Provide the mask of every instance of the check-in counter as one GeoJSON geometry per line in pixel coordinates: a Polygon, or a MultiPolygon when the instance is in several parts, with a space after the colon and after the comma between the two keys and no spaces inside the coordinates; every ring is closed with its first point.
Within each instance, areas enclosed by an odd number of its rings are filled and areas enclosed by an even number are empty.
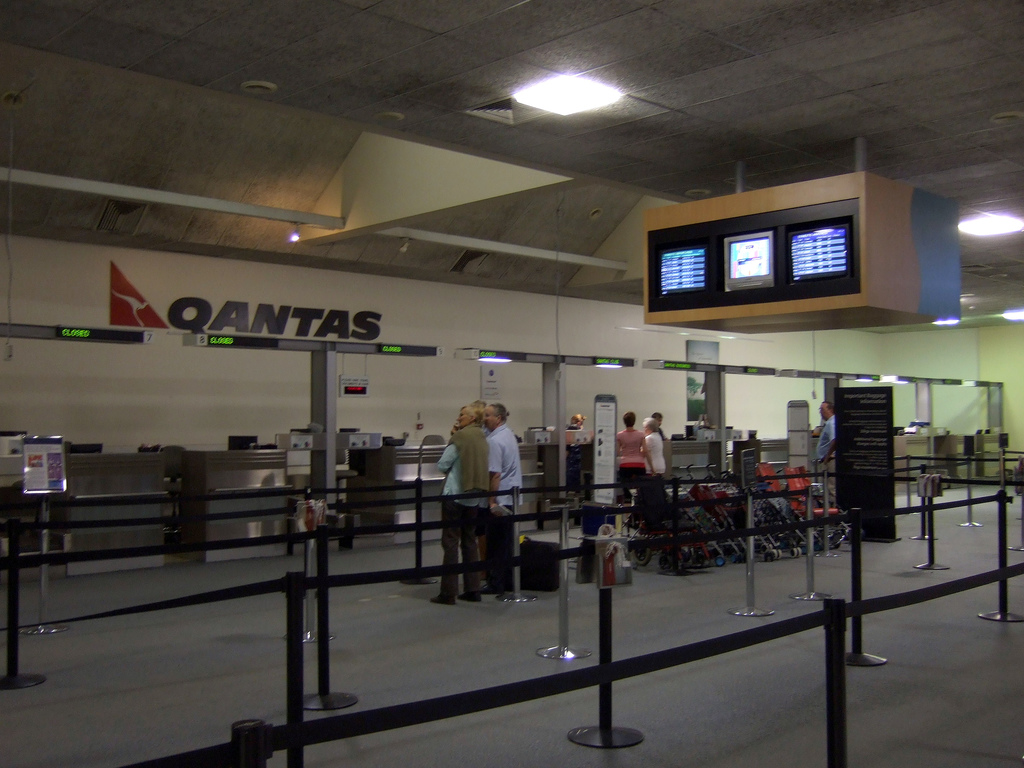
{"type": "Polygon", "coordinates": [[[695,481],[704,479],[710,464],[710,471],[717,476],[720,471],[720,445],[719,441],[689,440],[672,440],[671,447],[672,474],[681,478],[685,481],[691,477],[695,481]]]}
{"type": "MultiPolygon", "coordinates": [[[[288,532],[289,504],[287,495],[256,498],[200,500],[193,497],[220,492],[235,492],[251,490],[286,489],[286,452],[282,450],[239,450],[235,451],[184,451],[182,465],[182,543],[201,543],[284,534],[288,532]],[[281,514],[210,521],[188,519],[197,516],[249,511],[257,512],[277,509],[281,514]]],[[[285,554],[286,544],[258,544],[252,547],[215,550],[198,553],[198,560],[213,561],[285,554]]]]}
{"type": "MultiPolygon", "coordinates": [[[[407,446],[386,446],[371,450],[352,451],[349,456],[349,466],[356,474],[347,481],[348,501],[356,507],[365,501],[391,501],[391,505],[360,508],[356,525],[387,525],[412,523],[416,521],[412,487],[418,477],[422,477],[424,498],[440,496],[444,482],[444,475],[437,466],[446,446],[442,445],[407,446]],[[409,490],[359,492],[363,488],[384,487],[409,483],[409,490]]],[[[541,477],[537,469],[537,446],[519,445],[524,489],[536,488],[541,477]]],[[[423,522],[436,522],[441,519],[440,501],[423,503],[423,522]]],[[[398,533],[388,539],[397,544],[415,541],[415,535],[412,531],[398,533]]],[[[441,533],[440,529],[423,531],[424,540],[439,540],[441,533]]],[[[520,511],[525,514],[535,509],[533,497],[528,496],[520,511]]]]}
{"type": "MultiPolygon", "coordinates": [[[[898,476],[907,475],[907,456],[910,456],[910,477],[916,477],[922,463],[926,464],[928,473],[940,473],[950,477],[964,477],[968,474],[966,465],[957,463],[955,457],[962,453],[963,439],[959,436],[944,434],[914,433],[894,436],[893,445],[895,470],[898,476]],[[917,457],[936,457],[926,459],[917,457]]],[[[972,468],[973,476],[978,476],[976,470],[972,468]]]]}
{"type": "MultiPolygon", "coordinates": [[[[67,456],[68,500],[73,503],[77,500],[92,502],[89,506],[55,506],[50,517],[56,522],[77,522],[153,518],[153,525],[123,527],[72,529],[63,534],[64,551],[81,551],[161,545],[164,541],[163,530],[166,519],[171,513],[171,500],[141,504],[105,503],[93,505],[96,501],[114,497],[148,496],[155,494],[165,495],[164,476],[164,458],[158,453],[71,454],[67,456]]],[[[162,566],[164,562],[164,555],[149,556],[68,563],[66,572],[68,576],[120,570],[162,566]]]]}

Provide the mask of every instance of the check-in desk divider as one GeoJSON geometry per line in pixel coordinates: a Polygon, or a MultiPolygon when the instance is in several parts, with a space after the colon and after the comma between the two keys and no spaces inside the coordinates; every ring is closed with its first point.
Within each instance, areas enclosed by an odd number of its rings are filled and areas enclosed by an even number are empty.
{"type": "Polygon", "coordinates": [[[982,523],[973,520],[973,491],[971,483],[973,474],[973,462],[969,459],[965,462],[966,466],[966,474],[967,518],[966,522],[959,524],[960,527],[977,528],[983,527],[982,523]]]}
{"type": "MultiPolygon", "coordinates": [[[[928,531],[926,512],[924,504],[922,502],[922,510],[920,514],[920,534],[909,537],[912,540],[921,540],[926,541],[930,535],[928,531]]],[[[926,473],[926,464],[920,464],[918,471],[918,483],[920,483],[920,478],[924,477],[926,473]]],[[[911,506],[910,495],[910,482],[908,481],[908,498],[907,507],[911,506]]]]}
{"type": "MultiPolygon", "coordinates": [[[[730,610],[731,615],[745,617],[766,617],[775,614],[774,610],[756,608],[755,595],[755,541],[753,533],[747,535],[745,543],[746,549],[745,565],[746,569],[746,603],[744,607],[730,610]]],[[[745,526],[748,530],[754,528],[754,517],[752,491],[748,488],[746,492],[746,519],[745,526]]]]}
{"type": "Polygon", "coordinates": [[[46,676],[38,674],[25,674],[19,672],[19,652],[20,570],[19,561],[20,551],[21,522],[16,516],[7,520],[8,550],[7,640],[7,664],[6,675],[0,679],[0,690],[13,690],[31,687],[45,682],[46,676]]]}
{"type": "MultiPolygon", "coordinates": [[[[998,509],[998,566],[1001,570],[1007,567],[1007,513],[1008,503],[1006,490],[1002,487],[998,493],[997,505],[998,509]]],[[[1008,612],[1008,584],[1005,578],[998,581],[998,598],[999,602],[997,611],[979,614],[980,618],[993,621],[1012,623],[1024,621],[1024,616],[1008,612]]]]}
{"type": "Polygon", "coordinates": [[[303,704],[304,709],[314,711],[331,711],[350,707],[358,702],[358,698],[352,693],[330,692],[330,667],[329,642],[332,638],[329,627],[329,594],[328,527],[322,523],[316,529],[316,564],[317,644],[318,692],[304,697],[303,704]]]}

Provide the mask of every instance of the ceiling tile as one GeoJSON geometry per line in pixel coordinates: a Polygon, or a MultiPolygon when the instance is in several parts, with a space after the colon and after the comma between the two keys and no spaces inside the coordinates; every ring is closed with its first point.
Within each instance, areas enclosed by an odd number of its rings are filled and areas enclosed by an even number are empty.
{"type": "Polygon", "coordinates": [[[367,0],[366,5],[373,7],[374,13],[393,18],[418,27],[442,34],[476,22],[484,21],[489,17],[507,10],[519,4],[522,0],[478,0],[468,3],[463,0],[381,0],[375,3],[367,0]]]}

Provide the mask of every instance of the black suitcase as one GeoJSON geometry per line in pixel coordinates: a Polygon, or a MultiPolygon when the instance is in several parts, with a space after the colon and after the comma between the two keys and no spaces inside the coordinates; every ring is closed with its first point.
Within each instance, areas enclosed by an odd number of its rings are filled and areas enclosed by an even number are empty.
{"type": "Polygon", "coordinates": [[[522,557],[521,575],[521,586],[522,590],[539,591],[557,591],[559,587],[560,560],[558,559],[559,547],[557,543],[538,541],[527,538],[520,544],[520,553],[522,557]]]}

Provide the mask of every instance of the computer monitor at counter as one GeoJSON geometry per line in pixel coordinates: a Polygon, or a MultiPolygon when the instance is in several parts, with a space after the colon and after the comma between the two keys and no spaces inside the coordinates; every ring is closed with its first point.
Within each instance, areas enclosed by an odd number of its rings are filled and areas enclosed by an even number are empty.
{"type": "Polygon", "coordinates": [[[228,436],[228,450],[248,450],[256,447],[258,442],[258,436],[252,435],[246,435],[242,436],[236,435],[228,436]]]}

